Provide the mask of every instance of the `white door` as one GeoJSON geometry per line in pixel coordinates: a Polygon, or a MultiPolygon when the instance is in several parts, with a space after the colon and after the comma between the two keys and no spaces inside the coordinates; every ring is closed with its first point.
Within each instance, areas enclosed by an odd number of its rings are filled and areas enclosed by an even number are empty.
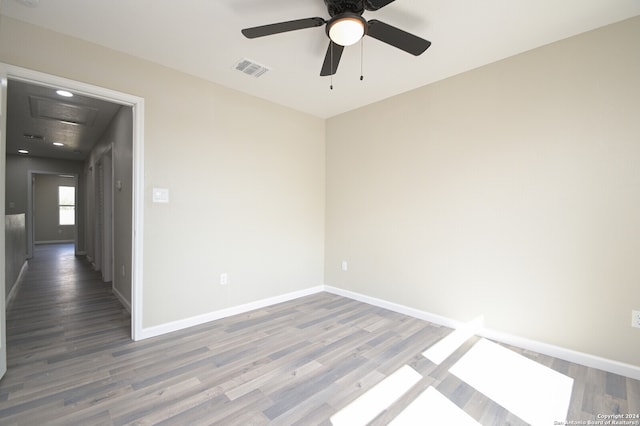
{"type": "MultiPolygon", "coordinates": [[[[0,216],[5,217],[5,196],[6,184],[5,180],[6,160],[6,118],[7,96],[7,77],[5,72],[0,69],[0,172],[0,216]]],[[[4,223],[0,235],[0,380],[7,371],[6,333],[5,291],[5,230],[4,223]]]]}

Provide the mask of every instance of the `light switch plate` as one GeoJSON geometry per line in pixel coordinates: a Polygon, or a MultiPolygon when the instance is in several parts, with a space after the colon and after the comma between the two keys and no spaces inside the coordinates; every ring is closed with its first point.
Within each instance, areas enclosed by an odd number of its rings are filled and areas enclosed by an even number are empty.
{"type": "Polygon", "coordinates": [[[168,203],[169,201],[169,189],[165,188],[153,188],[153,194],[152,198],[154,203],[168,203]]]}
{"type": "Polygon", "coordinates": [[[635,328],[640,328],[640,310],[633,310],[632,313],[632,317],[631,326],[635,328]]]}

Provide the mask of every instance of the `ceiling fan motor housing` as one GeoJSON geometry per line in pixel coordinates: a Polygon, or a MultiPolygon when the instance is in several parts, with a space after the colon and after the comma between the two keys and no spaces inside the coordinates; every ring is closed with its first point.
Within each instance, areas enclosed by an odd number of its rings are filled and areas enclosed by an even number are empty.
{"type": "Polygon", "coordinates": [[[373,11],[379,10],[381,8],[393,2],[395,0],[364,0],[364,6],[366,10],[373,11]]]}
{"type": "Polygon", "coordinates": [[[331,17],[345,13],[352,13],[362,15],[365,10],[370,11],[376,11],[395,1],[393,0],[324,0],[326,6],[331,17]]]}
{"type": "Polygon", "coordinates": [[[332,17],[346,13],[350,13],[360,15],[362,15],[365,9],[364,4],[364,0],[324,0],[328,10],[329,15],[332,17]]]}

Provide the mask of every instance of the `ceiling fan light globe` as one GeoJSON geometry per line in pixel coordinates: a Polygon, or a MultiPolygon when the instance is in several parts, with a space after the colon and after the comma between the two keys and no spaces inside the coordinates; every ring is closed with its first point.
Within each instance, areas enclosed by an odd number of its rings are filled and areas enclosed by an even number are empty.
{"type": "Polygon", "coordinates": [[[329,37],[333,42],[342,46],[349,46],[358,42],[364,35],[365,29],[362,20],[352,17],[343,17],[345,18],[338,19],[331,23],[329,30],[329,37]]]}

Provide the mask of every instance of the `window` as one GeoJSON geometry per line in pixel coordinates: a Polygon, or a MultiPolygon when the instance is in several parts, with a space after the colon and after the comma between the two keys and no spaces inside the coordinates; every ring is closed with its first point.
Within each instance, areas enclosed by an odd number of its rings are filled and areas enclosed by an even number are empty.
{"type": "Polygon", "coordinates": [[[59,225],[75,225],[75,187],[69,186],[59,186],[59,225]]]}

